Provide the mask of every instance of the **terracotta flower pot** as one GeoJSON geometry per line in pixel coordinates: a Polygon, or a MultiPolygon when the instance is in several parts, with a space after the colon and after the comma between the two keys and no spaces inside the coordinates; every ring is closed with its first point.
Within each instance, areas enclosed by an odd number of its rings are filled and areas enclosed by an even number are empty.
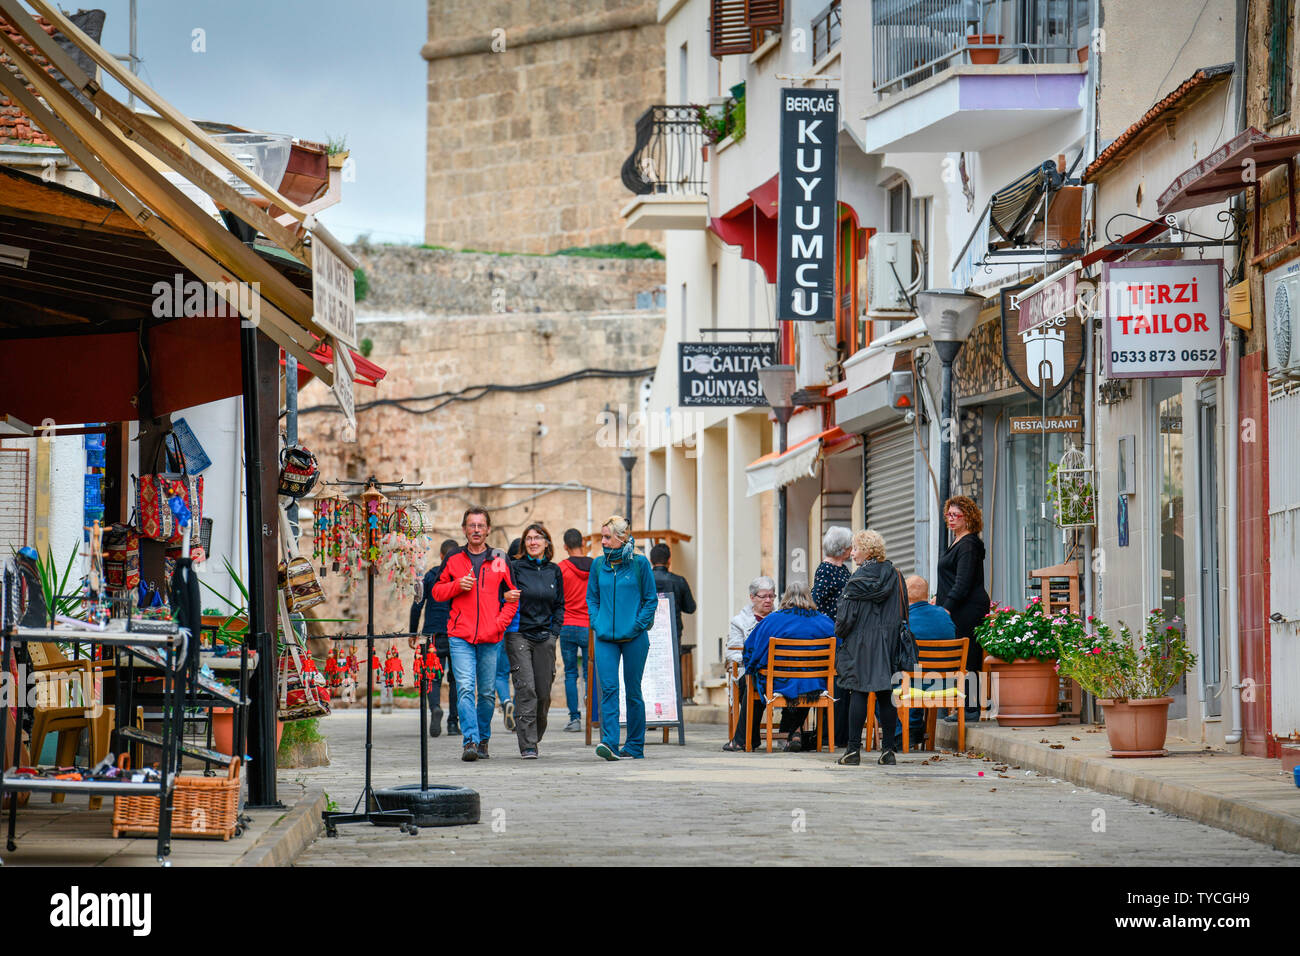
{"type": "MultiPolygon", "coordinates": [[[[972,64],[987,65],[995,64],[999,61],[1000,49],[969,49],[970,60],[972,64]]],[[[973,34],[966,37],[969,45],[980,44],[994,45],[1002,43],[1004,36],[991,34],[973,34]]]]}
{"type": "Polygon", "coordinates": [[[1163,756],[1168,753],[1163,746],[1167,735],[1168,707],[1174,699],[1166,696],[1161,698],[1128,700],[1098,699],[1096,703],[1104,709],[1106,729],[1112,757],[1146,757],[1163,756]]]}
{"type": "Polygon", "coordinates": [[[1054,660],[1019,659],[1009,662],[990,657],[985,660],[994,678],[994,687],[997,703],[996,718],[1000,726],[1025,727],[1044,727],[1058,725],[1057,701],[1059,694],[1059,680],[1054,660]]]}
{"type": "MultiPolygon", "coordinates": [[[[233,708],[214,708],[211,715],[213,743],[213,749],[221,753],[233,754],[233,708]]],[[[277,751],[282,738],[284,726],[283,722],[277,720],[276,727],[276,745],[277,751]]]]}

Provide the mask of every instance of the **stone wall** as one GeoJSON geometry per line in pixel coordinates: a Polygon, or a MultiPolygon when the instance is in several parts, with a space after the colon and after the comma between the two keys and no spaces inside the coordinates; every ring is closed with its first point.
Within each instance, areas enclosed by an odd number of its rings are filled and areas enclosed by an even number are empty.
{"type": "MultiPolygon", "coordinates": [[[[465,0],[430,0],[429,41],[422,52],[428,62],[428,165],[426,187],[426,243],[461,249],[542,252],[623,240],[622,207],[631,197],[620,181],[620,168],[634,146],[634,121],[648,107],[664,100],[665,81],[663,28],[656,21],[656,0],[465,0]]],[[[660,243],[659,233],[634,233],[630,240],[660,243]]]]}
{"type": "Polygon", "coordinates": [[[408,246],[358,244],[351,247],[369,278],[369,293],[358,309],[360,318],[405,317],[420,314],[461,314],[630,311],[642,306],[647,295],[665,282],[665,261],[648,259],[602,259],[568,256],[509,256],[461,253],[408,246]]]}
{"type": "MultiPolygon", "coordinates": [[[[370,358],[389,372],[377,390],[358,386],[358,443],[341,442],[342,419],[328,390],[314,380],[301,393],[300,439],[319,456],[323,479],[364,479],[367,475],[424,483],[414,495],[426,502],[434,549],[443,537],[460,538],[461,513],[471,504],[484,504],[493,514],[492,546],[504,547],[531,521],[543,521],[558,543],[564,529],[597,530],[604,517],[624,510],[625,479],[615,429],[602,427],[602,410],[639,409],[644,378],[655,366],[663,333],[663,312],[646,310],[634,312],[456,316],[365,323],[364,334],[374,343],[370,358]],[[583,369],[645,371],[616,377],[582,377],[583,369]],[[578,489],[558,491],[500,485],[554,484],[576,482],[578,489]],[[576,378],[534,390],[519,387],[571,375],[576,378]]],[[[376,607],[378,630],[405,629],[410,597],[396,597],[386,582],[380,585],[376,607]]],[[[346,600],[338,595],[340,580],[330,575],[324,582],[329,599],[320,616],[364,618],[364,589],[346,600]]],[[[640,495],[644,453],[638,449],[633,524],[641,522],[645,506],[640,495]]],[[[300,548],[310,555],[312,541],[305,535],[300,548]]]]}

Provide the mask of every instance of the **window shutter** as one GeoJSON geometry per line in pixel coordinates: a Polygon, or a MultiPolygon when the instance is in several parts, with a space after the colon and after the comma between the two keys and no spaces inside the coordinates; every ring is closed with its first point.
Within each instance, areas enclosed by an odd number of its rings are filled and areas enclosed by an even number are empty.
{"type": "Polygon", "coordinates": [[[711,45],[711,55],[716,58],[731,54],[743,53],[747,54],[753,52],[756,47],[756,36],[748,21],[748,7],[750,0],[712,0],[710,23],[711,45]]]}
{"type": "Polygon", "coordinates": [[[1290,84],[1291,79],[1288,58],[1291,36],[1292,0],[1272,0],[1270,13],[1269,50],[1269,102],[1271,118],[1275,119],[1284,116],[1289,112],[1290,84]]]}
{"type": "Polygon", "coordinates": [[[784,25],[784,0],[747,0],[747,19],[750,27],[773,27],[778,29],[784,25]]]}

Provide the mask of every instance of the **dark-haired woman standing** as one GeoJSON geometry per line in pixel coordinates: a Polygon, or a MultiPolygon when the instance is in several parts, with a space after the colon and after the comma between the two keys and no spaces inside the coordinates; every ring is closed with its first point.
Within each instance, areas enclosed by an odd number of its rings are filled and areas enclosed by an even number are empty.
{"type": "MultiPolygon", "coordinates": [[[[954,622],[957,638],[970,638],[965,669],[978,675],[982,667],[983,649],[974,638],[974,629],[990,611],[990,599],[985,587],[984,561],[986,550],[979,534],[982,529],[982,512],[971,498],[961,495],[952,497],[945,503],[944,514],[947,526],[955,538],[937,562],[937,605],[946,609],[954,622]]],[[[978,700],[974,706],[967,705],[966,716],[967,721],[979,720],[978,700]]],[[[949,722],[956,722],[956,714],[944,719],[949,722]]]]}
{"type": "Polygon", "coordinates": [[[534,522],[525,529],[522,541],[523,555],[510,561],[511,579],[519,593],[519,631],[506,633],[506,641],[515,691],[514,706],[515,728],[522,759],[537,759],[539,741],[545,732],[555,668],[555,648],[564,616],[564,592],[562,576],[558,566],[552,563],[553,545],[549,534],[543,525],[534,522]]]}

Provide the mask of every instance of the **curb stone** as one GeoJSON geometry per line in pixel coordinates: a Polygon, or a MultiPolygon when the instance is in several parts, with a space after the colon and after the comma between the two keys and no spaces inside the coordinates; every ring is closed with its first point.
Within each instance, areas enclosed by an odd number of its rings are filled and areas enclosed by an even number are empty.
{"type": "MultiPolygon", "coordinates": [[[[966,742],[968,750],[981,751],[999,761],[1013,763],[1102,792],[1127,798],[1181,817],[1241,835],[1286,852],[1300,853],[1300,821],[1211,791],[1146,775],[1114,764],[1113,758],[1098,759],[1051,750],[1026,741],[1013,741],[968,725],[966,742]]],[[[938,745],[956,749],[957,726],[940,723],[937,733],[938,745]]]]}
{"type": "Polygon", "coordinates": [[[246,867],[277,867],[290,866],[299,854],[314,841],[323,828],[321,817],[328,803],[323,789],[313,788],[306,791],[300,800],[271,827],[254,846],[237,861],[236,866],[246,867]]]}

